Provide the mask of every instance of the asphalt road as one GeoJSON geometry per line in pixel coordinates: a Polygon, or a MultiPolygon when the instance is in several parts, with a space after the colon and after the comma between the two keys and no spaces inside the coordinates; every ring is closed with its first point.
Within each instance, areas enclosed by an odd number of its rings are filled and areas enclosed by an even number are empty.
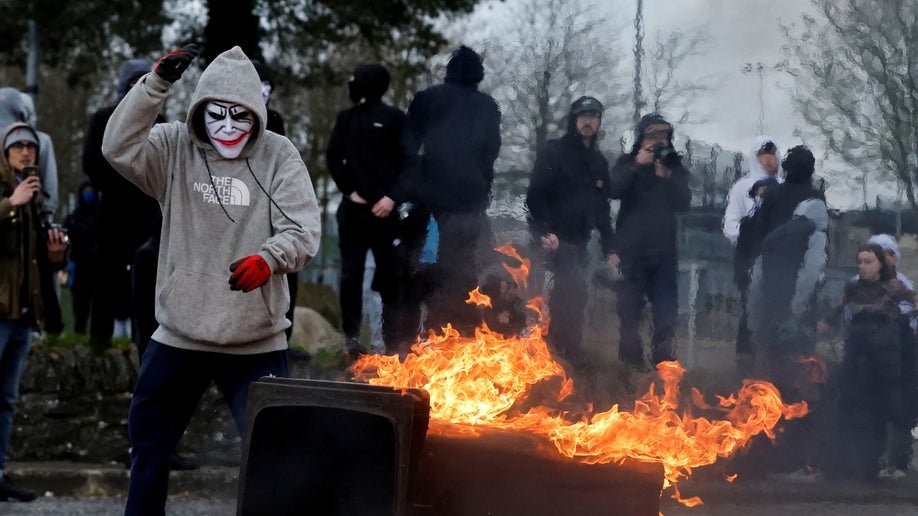
{"type": "MultiPolygon", "coordinates": [[[[701,496],[705,504],[692,508],[685,507],[666,497],[661,500],[661,511],[664,516],[854,516],[870,515],[879,516],[918,515],[918,473],[912,471],[906,478],[874,485],[856,484],[835,484],[823,481],[807,482],[773,479],[743,486],[719,482],[684,482],[681,486],[683,496],[701,496]]],[[[123,513],[123,497],[110,497],[97,499],[47,496],[30,503],[0,503],[0,515],[119,516],[123,513]]],[[[230,498],[215,499],[175,497],[170,499],[165,513],[171,516],[225,516],[235,514],[235,500],[230,498]]],[[[608,514],[616,514],[613,507],[608,514]]]]}

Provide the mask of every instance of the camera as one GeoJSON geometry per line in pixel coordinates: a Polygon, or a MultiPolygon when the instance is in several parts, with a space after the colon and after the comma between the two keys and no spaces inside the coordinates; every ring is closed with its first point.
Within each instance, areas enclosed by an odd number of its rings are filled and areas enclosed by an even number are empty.
{"type": "Polygon", "coordinates": [[[665,143],[660,142],[653,144],[653,153],[654,159],[658,161],[664,166],[671,169],[681,165],[681,155],[674,149],[665,143]]]}

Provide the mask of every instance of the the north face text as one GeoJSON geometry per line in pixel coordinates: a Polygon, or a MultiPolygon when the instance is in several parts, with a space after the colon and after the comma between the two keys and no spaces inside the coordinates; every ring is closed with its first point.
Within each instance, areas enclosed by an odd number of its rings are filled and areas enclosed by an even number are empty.
{"type": "Polygon", "coordinates": [[[200,192],[204,202],[217,204],[247,206],[250,204],[250,193],[248,187],[241,180],[230,177],[222,177],[212,176],[213,186],[208,182],[198,182],[194,183],[193,188],[195,192],[200,192]]]}

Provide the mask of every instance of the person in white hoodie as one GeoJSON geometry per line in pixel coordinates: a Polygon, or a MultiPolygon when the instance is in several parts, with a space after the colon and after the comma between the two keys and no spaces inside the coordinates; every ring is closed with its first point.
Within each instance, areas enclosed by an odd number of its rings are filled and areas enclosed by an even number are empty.
{"type": "Polygon", "coordinates": [[[750,217],[761,203],[764,194],[763,190],[769,182],[780,181],[778,177],[781,170],[781,153],[771,136],[757,136],[752,142],[748,153],[750,171],[735,182],[730,191],[722,225],[723,233],[735,248],[734,271],[734,278],[740,293],[741,314],[736,341],[736,354],[740,368],[744,374],[751,368],[754,352],[751,336],[752,332],[748,325],[748,316],[747,305],[748,299],[749,273],[756,253],[737,245],[740,236],[743,219],[750,217]]]}
{"type": "Polygon", "coordinates": [[[287,138],[266,130],[267,113],[256,68],[238,46],[218,55],[201,74],[185,121],[152,125],[175,83],[199,52],[194,44],[164,55],[151,73],[144,75],[117,106],[105,129],[101,151],[114,168],[160,204],[163,216],[156,280],[156,319],[159,324],[146,348],[129,410],[128,429],[131,446],[131,472],[125,515],[163,514],[168,492],[170,458],[200,399],[212,381],[220,388],[242,436],[248,385],[262,376],[288,376],[286,328],[291,325],[285,315],[290,302],[286,274],[300,270],[316,255],[320,236],[320,214],[312,184],[299,152],[287,138]]]}

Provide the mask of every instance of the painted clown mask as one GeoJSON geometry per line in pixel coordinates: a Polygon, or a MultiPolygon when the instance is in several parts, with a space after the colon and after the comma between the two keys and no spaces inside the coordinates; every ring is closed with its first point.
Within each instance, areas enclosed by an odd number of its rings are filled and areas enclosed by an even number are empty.
{"type": "Polygon", "coordinates": [[[235,159],[240,155],[251,135],[254,128],[256,115],[249,109],[239,104],[220,101],[210,101],[205,106],[204,119],[206,130],[211,142],[221,156],[227,159],[235,159]]]}

